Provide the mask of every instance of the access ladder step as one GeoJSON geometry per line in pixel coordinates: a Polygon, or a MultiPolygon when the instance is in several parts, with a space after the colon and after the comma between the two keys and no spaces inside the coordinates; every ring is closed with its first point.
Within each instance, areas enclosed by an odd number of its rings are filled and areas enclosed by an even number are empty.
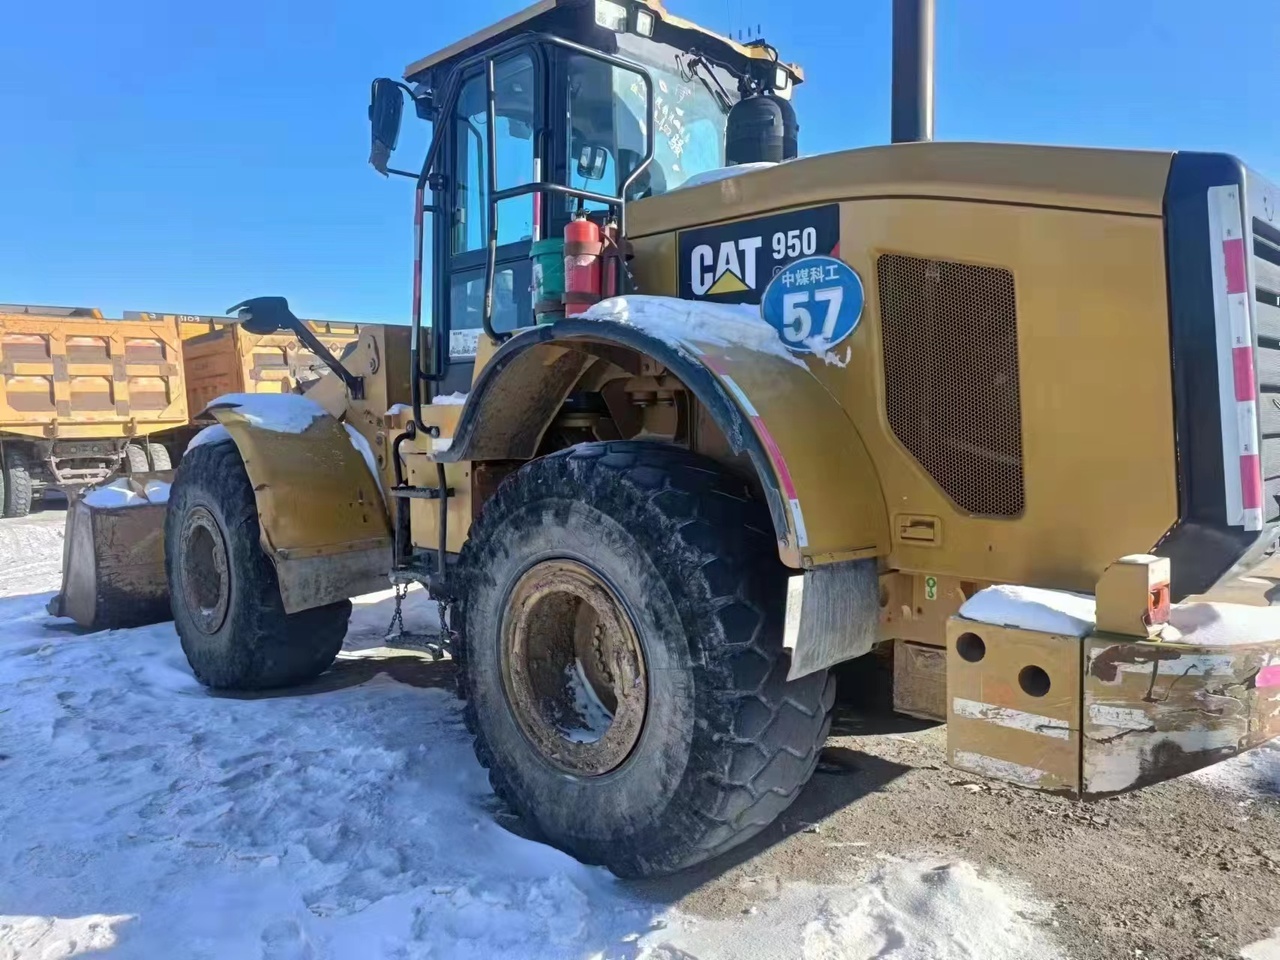
{"type": "MultiPolygon", "coordinates": [[[[389,490],[393,496],[402,498],[421,499],[427,499],[432,500],[441,498],[441,490],[437,487],[393,487],[389,490]]],[[[445,490],[444,497],[449,499],[455,495],[455,489],[450,487],[445,490]]]]}

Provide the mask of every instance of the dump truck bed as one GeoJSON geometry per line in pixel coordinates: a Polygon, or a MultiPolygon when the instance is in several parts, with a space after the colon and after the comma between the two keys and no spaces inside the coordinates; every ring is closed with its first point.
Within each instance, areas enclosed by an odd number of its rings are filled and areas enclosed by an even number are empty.
{"type": "MultiPolygon", "coordinates": [[[[290,393],[327,372],[325,365],[290,332],[254,336],[235,324],[183,321],[180,325],[186,381],[188,408],[195,417],[215,398],[230,393],[290,393]]],[[[310,327],[335,356],[340,356],[345,348],[358,339],[359,327],[353,324],[307,321],[310,327]]]]}
{"type": "Polygon", "coordinates": [[[0,435],[16,435],[38,439],[73,438],[99,439],[149,435],[187,422],[187,398],[183,383],[180,342],[176,323],[169,321],[141,322],[0,313],[0,435]]]}

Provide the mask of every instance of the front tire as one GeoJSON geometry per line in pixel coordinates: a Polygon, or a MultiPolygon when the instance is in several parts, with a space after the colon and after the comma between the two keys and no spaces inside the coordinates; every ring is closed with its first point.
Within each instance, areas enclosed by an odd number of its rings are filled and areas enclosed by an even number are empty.
{"type": "Polygon", "coordinates": [[[288,686],[314,678],[329,668],[342,646],[351,610],[350,600],[291,614],[284,612],[274,567],[260,545],[260,530],[254,493],[240,455],[234,443],[216,443],[200,446],[184,458],[171,489],[165,524],[165,562],[175,626],[196,679],[215,689],[256,690],[288,686]]]}
{"type": "Polygon", "coordinates": [[[556,845],[582,860],[605,865],[623,877],[671,873],[727,851],[762,830],[790,805],[813,772],[830,724],[835,682],[824,671],[787,683],[788,656],[781,645],[787,571],[779,564],[768,512],[714,462],[658,443],[618,442],[581,445],[530,463],[503,484],[479,517],[463,552],[462,665],[467,718],[496,793],[556,845]]]}

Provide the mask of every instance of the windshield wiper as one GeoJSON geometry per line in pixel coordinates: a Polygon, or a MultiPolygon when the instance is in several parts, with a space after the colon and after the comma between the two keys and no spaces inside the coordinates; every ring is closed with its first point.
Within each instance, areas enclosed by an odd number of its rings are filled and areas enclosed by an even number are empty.
{"type": "Polygon", "coordinates": [[[676,59],[682,79],[688,82],[696,78],[719,104],[723,112],[727,114],[732,106],[733,102],[728,93],[715,75],[710,63],[700,54],[695,51],[690,51],[691,58],[686,65],[682,57],[678,55],[676,59]],[[705,74],[697,69],[700,65],[704,68],[705,74]]]}

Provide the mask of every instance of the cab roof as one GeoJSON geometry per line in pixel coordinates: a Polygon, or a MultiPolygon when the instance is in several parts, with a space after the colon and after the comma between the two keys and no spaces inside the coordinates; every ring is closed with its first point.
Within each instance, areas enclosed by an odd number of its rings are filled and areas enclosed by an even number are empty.
{"type": "MultiPolygon", "coordinates": [[[[445,74],[452,61],[470,55],[519,33],[540,30],[554,34],[562,18],[556,15],[594,6],[595,0],[540,0],[530,6],[486,28],[413,63],[405,69],[404,77],[407,82],[430,82],[432,74],[445,74]]],[[[655,18],[654,39],[683,47],[697,46],[705,52],[746,66],[755,60],[771,64],[776,53],[764,45],[744,45],[671,14],[659,0],[623,0],[629,7],[647,9],[655,18]]],[[[792,85],[803,82],[803,71],[797,64],[779,63],[791,76],[792,85]]]]}

